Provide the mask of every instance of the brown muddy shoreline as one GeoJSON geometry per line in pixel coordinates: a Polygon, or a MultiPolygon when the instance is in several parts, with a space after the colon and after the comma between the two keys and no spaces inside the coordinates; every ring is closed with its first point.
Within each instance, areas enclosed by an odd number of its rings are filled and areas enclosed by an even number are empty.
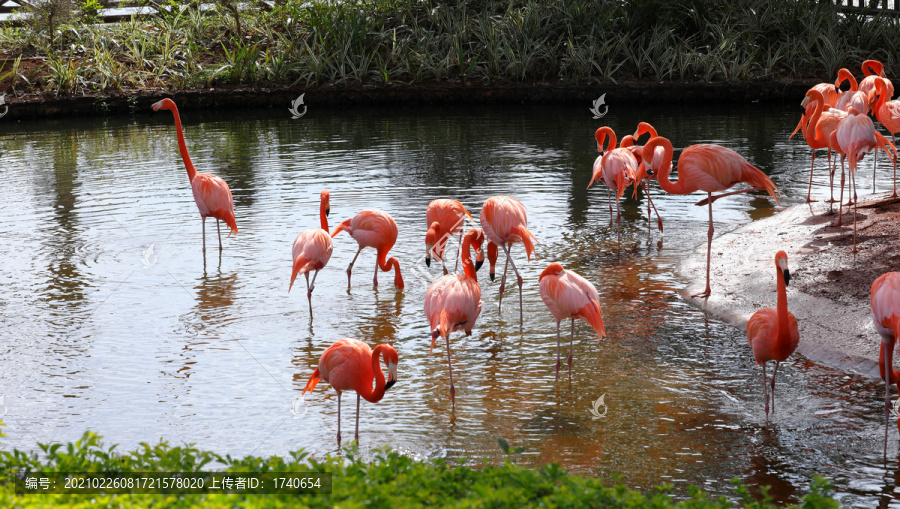
{"type": "Polygon", "coordinates": [[[406,84],[260,88],[240,86],[176,91],[153,89],[113,94],[106,93],[93,95],[57,97],[49,93],[30,93],[14,96],[7,91],[6,101],[10,108],[3,120],[21,120],[78,116],[105,116],[147,110],[152,103],[165,97],[172,98],[182,110],[190,110],[274,107],[288,107],[297,96],[305,94],[304,103],[329,106],[402,104],[408,105],[455,104],[523,104],[580,103],[589,105],[602,94],[606,94],[605,104],[672,103],[732,103],[799,101],[814,83],[803,81],[773,82],[656,83],[648,82],[584,85],[544,84],[520,84],[490,85],[453,82],[406,84]]]}

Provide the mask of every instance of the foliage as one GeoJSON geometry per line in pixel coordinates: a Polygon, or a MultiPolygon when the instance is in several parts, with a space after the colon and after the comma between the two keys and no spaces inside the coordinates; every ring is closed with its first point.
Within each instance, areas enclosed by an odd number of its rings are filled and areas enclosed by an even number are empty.
{"type": "MultiPolygon", "coordinates": [[[[362,461],[355,447],[345,449],[343,457],[315,458],[302,451],[292,452],[288,458],[247,456],[239,459],[199,450],[190,445],[172,447],[164,441],[154,445],[144,443],[136,450],[122,454],[115,446],[106,447],[97,435],[88,432],[75,443],[46,445],[40,443],[41,454],[0,450],[0,506],[7,507],[280,507],[483,507],[579,507],[668,508],[672,507],[715,508],[731,507],[732,503],[722,497],[710,499],[698,488],[690,487],[687,499],[678,500],[670,494],[672,487],[664,484],[645,495],[621,485],[606,488],[597,478],[573,476],[554,463],[534,470],[520,467],[508,461],[500,465],[474,469],[441,459],[422,462],[386,449],[375,452],[372,463],[362,461]],[[17,474],[33,474],[55,472],[193,472],[214,470],[214,461],[233,472],[331,472],[333,493],[325,495],[281,495],[249,496],[215,494],[191,495],[15,495],[11,480],[17,474]]],[[[816,477],[802,503],[803,508],[831,508],[839,505],[825,493],[831,487],[823,478],[816,477]]],[[[742,506],[759,509],[775,507],[763,489],[761,501],[754,499],[747,487],[737,483],[737,493],[742,506]]],[[[506,452],[515,454],[503,440],[497,440],[506,452]]]]}

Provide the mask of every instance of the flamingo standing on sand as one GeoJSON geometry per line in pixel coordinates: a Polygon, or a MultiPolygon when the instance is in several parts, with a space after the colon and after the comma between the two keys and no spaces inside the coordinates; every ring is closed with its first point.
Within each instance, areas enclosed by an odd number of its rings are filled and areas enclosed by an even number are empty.
{"type": "Polygon", "coordinates": [[[429,356],[432,352],[437,337],[443,337],[447,343],[448,366],[450,381],[450,393],[452,403],[455,407],[455,389],[453,381],[450,353],[449,336],[452,331],[463,330],[468,337],[482,309],[481,290],[477,280],[476,268],[470,257],[470,248],[474,247],[478,256],[481,257],[482,247],[485,237],[481,230],[472,228],[466,233],[463,240],[460,256],[462,256],[463,274],[451,274],[442,276],[431,284],[426,293],[424,305],[425,312],[430,324],[432,342],[429,356]]]}
{"type": "Polygon", "coordinates": [[[502,247],[506,255],[506,262],[499,290],[498,312],[501,308],[503,293],[505,289],[506,275],[509,264],[511,263],[516,274],[520,298],[520,323],[523,323],[523,305],[522,288],[523,280],[510,254],[511,245],[520,241],[524,244],[528,260],[534,251],[532,239],[537,240],[527,228],[527,219],[524,205],[515,198],[500,195],[488,198],[483,204],[480,214],[480,223],[488,240],[500,247],[502,247]]]}
{"type": "MultiPolygon", "coordinates": [[[[460,249],[462,240],[462,232],[466,217],[472,219],[471,215],[459,201],[450,199],[438,199],[430,202],[426,210],[426,222],[428,229],[426,236],[426,266],[430,267],[432,254],[442,263],[444,274],[448,274],[443,254],[449,237],[460,232],[460,249]]],[[[454,273],[458,267],[459,251],[456,256],[457,264],[454,273]]]]}
{"type": "Polygon", "coordinates": [[[690,146],[684,149],[679,159],[677,182],[670,182],[669,177],[672,167],[673,148],[671,142],[662,136],[651,139],[643,148],[643,157],[644,163],[635,180],[640,181],[648,175],[657,177],[662,189],[671,194],[689,194],[699,190],[707,192],[709,196],[695,205],[709,205],[709,219],[706,282],[705,291],[693,297],[707,297],[711,294],[710,275],[711,242],[714,232],[712,213],[712,204],[717,199],[735,194],[764,189],[778,203],[776,195],[777,187],[763,172],[752,165],[736,152],[723,146],[712,144],[699,144],[690,146]],[[728,189],[738,182],[751,184],[752,188],[712,196],[712,192],[728,189]],[[655,149],[661,145],[664,149],[663,156],[659,158],[654,157],[655,149]],[[650,161],[649,167],[645,164],[650,161]]]}
{"type": "Polygon", "coordinates": [[[310,317],[312,318],[311,296],[314,289],[314,284],[318,273],[329,261],[333,251],[333,243],[329,231],[327,216],[330,210],[329,201],[330,194],[326,189],[320,192],[320,217],[321,227],[309,229],[302,232],[295,238],[292,248],[293,265],[289,293],[298,274],[303,274],[306,279],[308,297],[310,309],[310,317]],[[311,285],[308,276],[310,270],[315,270],[311,285]]]}
{"type": "Polygon", "coordinates": [[[357,395],[357,408],[354,440],[359,440],[358,428],[359,420],[360,397],[377,404],[387,391],[397,382],[398,353],[391,345],[381,344],[375,347],[374,351],[364,342],[349,337],[337,341],[322,353],[317,367],[316,367],[303,390],[302,395],[313,390],[320,380],[331,384],[338,396],[337,439],[339,447],[341,442],[340,423],[341,396],[343,391],[355,391],[357,395]],[[387,383],[379,361],[380,357],[388,367],[388,378],[387,383]],[[375,383],[373,389],[373,378],[375,383]]]}
{"type": "Polygon", "coordinates": [[[157,111],[161,109],[172,111],[176,127],[179,148],[191,185],[193,196],[200,213],[202,221],[203,241],[203,249],[205,253],[205,221],[207,217],[214,217],[217,221],[217,228],[219,243],[219,251],[222,252],[221,234],[219,221],[224,221],[234,235],[238,233],[234,215],[233,198],[228,185],[222,178],[206,173],[198,173],[193,165],[186,146],[179,114],[177,107],[171,99],[164,99],[152,105],[152,110],[157,111]]]}
{"type": "Polygon", "coordinates": [[[394,256],[386,260],[387,253],[394,246],[398,233],[397,225],[391,216],[385,212],[377,209],[368,209],[358,213],[352,218],[341,222],[332,234],[332,238],[344,230],[359,243],[359,249],[347,269],[348,281],[348,288],[350,283],[352,268],[361,250],[367,247],[374,247],[377,251],[377,260],[373,284],[377,286],[377,275],[379,268],[387,273],[393,267],[395,272],[394,281],[396,289],[403,289],[404,285],[398,260],[394,256]]]}
{"type": "MultiPolygon", "coordinates": [[[[839,123],[837,128],[831,135],[833,145],[835,139],[843,153],[847,155],[851,184],[855,190],[855,178],[857,162],[873,149],[879,147],[896,162],[897,149],[879,133],[875,131],[873,121],[866,115],[857,113],[855,109],[851,107],[846,118],[839,123]]],[[[854,246],[851,252],[856,253],[856,210],[858,200],[854,199],[854,246]]],[[[843,184],[843,171],[842,173],[842,186],[843,184]]],[[[840,225],[840,213],[838,223],[840,225]]],[[[839,205],[839,210],[843,208],[839,205]]]]}
{"type": "Polygon", "coordinates": [[[880,373],[885,382],[885,420],[886,424],[885,433],[885,456],[887,449],[888,422],[889,424],[891,406],[890,399],[890,383],[896,383],[896,375],[892,368],[892,358],[897,336],[900,332],[900,272],[890,272],[882,275],[873,282],[871,289],[871,306],[874,325],[882,340],[879,364],[880,373]]]}
{"type": "Polygon", "coordinates": [[[556,379],[557,383],[560,366],[560,324],[563,319],[571,318],[570,349],[567,360],[570,380],[574,343],[574,324],[575,318],[580,318],[589,324],[597,333],[598,344],[605,335],[604,327],[598,293],[595,287],[588,281],[573,271],[565,270],[560,263],[552,263],[539,275],[541,298],[557,322],[557,350],[556,379]]]}
{"type": "MultiPolygon", "coordinates": [[[[876,83],[876,95],[877,99],[873,109],[879,122],[892,134],[892,144],[895,144],[895,134],[900,131],[900,101],[896,100],[888,100],[890,92],[887,87],[887,80],[878,80],[876,83]]],[[[896,159],[893,165],[894,176],[893,179],[893,192],[892,197],[898,197],[896,186],[896,159]]]]}
{"type": "Polygon", "coordinates": [[[592,177],[587,187],[589,189],[595,181],[602,178],[608,189],[608,197],[610,213],[612,219],[612,203],[610,189],[616,193],[616,203],[617,213],[616,220],[618,229],[621,217],[619,201],[626,188],[634,182],[634,177],[638,164],[636,158],[628,148],[616,148],[617,137],[610,127],[605,126],[596,130],[595,134],[598,150],[601,154],[595,161],[593,168],[592,177]],[[604,146],[608,136],[609,143],[608,147],[604,146]]]}
{"type": "Polygon", "coordinates": [[[757,365],[762,365],[766,421],[768,424],[769,406],[769,399],[767,391],[766,361],[776,361],[771,382],[772,397],[772,411],[774,415],[775,389],[775,379],[779,363],[784,361],[796,350],[799,340],[799,333],[797,321],[792,313],[788,311],[786,289],[790,279],[790,274],[787,261],[787,254],[783,251],[778,251],[775,256],[775,262],[777,277],[777,300],[776,309],[768,308],[760,310],[753,314],[747,324],[747,331],[748,341],[752,349],[757,365]]]}
{"type": "Polygon", "coordinates": [[[827,107],[825,99],[818,90],[810,89],[800,106],[813,108],[810,114],[803,117],[808,121],[803,128],[803,135],[812,150],[812,161],[808,191],[807,203],[818,201],[811,198],[811,189],[815,158],[815,150],[820,149],[828,149],[827,155],[831,186],[831,198],[828,202],[833,203],[833,173],[831,169],[831,151],[836,148],[831,146],[831,133],[835,130],[840,121],[847,117],[847,112],[835,108],[827,107]]]}

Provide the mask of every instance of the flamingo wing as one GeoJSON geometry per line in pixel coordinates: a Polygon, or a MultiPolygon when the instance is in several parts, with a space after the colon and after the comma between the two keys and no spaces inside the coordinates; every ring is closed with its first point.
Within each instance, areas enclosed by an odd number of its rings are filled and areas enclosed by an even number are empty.
{"type": "Polygon", "coordinates": [[[396,224],[390,215],[382,211],[374,209],[360,211],[352,219],[350,224],[353,238],[363,247],[368,247],[387,246],[388,249],[393,246],[396,241],[398,232],[396,224]]]}
{"type": "Polygon", "coordinates": [[[233,198],[228,185],[222,178],[210,174],[198,173],[191,183],[193,195],[202,217],[212,217],[224,221],[234,234],[238,233],[233,210],[233,198]]]}

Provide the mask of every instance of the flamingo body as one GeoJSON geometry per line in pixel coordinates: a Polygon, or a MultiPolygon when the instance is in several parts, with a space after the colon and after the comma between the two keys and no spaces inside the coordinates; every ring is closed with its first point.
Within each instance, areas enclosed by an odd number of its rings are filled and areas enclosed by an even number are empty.
{"type": "Polygon", "coordinates": [[[879,363],[881,377],[885,382],[885,405],[884,409],[886,426],[885,431],[885,456],[887,451],[887,438],[891,407],[890,398],[890,385],[897,382],[897,374],[892,368],[892,360],[897,336],[900,332],[900,272],[890,272],[884,274],[875,280],[872,285],[870,302],[874,327],[881,337],[881,349],[879,363]]]}
{"type": "Polygon", "coordinates": [[[437,199],[430,202],[426,210],[426,224],[429,229],[426,235],[426,264],[430,266],[431,253],[444,264],[444,251],[449,237],[461,232],[464,226],[466,217],[471,220],[471,215],[459,201],[450,199],[437,199]],[[433,224],[437,223],[436,229],[433,224]]]}
{"type": "MultiPolygon", "coordinates": [[[[488,240],[504,250],[507,260],[499,291],[499,300],[501,306],[506,277],[506,268],[511,263],[516,274],[520,297],[520,321],[523,321],[522,285],[523,281],[510,254],[511,245],[518,242],[523,242],[529,259],[534,250],[532,240],[534,236],[527,228],[527,219],[524,205],[516,199],[508,196],[492,196],[485,201],[480,212],[480,223],[488,240]]],[[[492,250],[489,246],[489,259],[492,254],[492,250]]]]}
{"type": "Polygon", "coordinates": [[[386,272],[393,267],[395,272],[394,283],[397,289],[403,289],[404,285],[398,260],[394,257],[386,260],[387,254],[394,245],[398,235],[397,225],[391,216],[386,212],[376,209],[368,209],[360,212],[351,218],[340,223],[331,236],[334,237],[343,230],[356,240],[359,246],[357,253],[347,270],[349,286],[352,267],[361,250],[367,247],[371,247],[377,249],[377,262],[373,284],[377,285],[377,273],[379,269],[386,272]]]}

